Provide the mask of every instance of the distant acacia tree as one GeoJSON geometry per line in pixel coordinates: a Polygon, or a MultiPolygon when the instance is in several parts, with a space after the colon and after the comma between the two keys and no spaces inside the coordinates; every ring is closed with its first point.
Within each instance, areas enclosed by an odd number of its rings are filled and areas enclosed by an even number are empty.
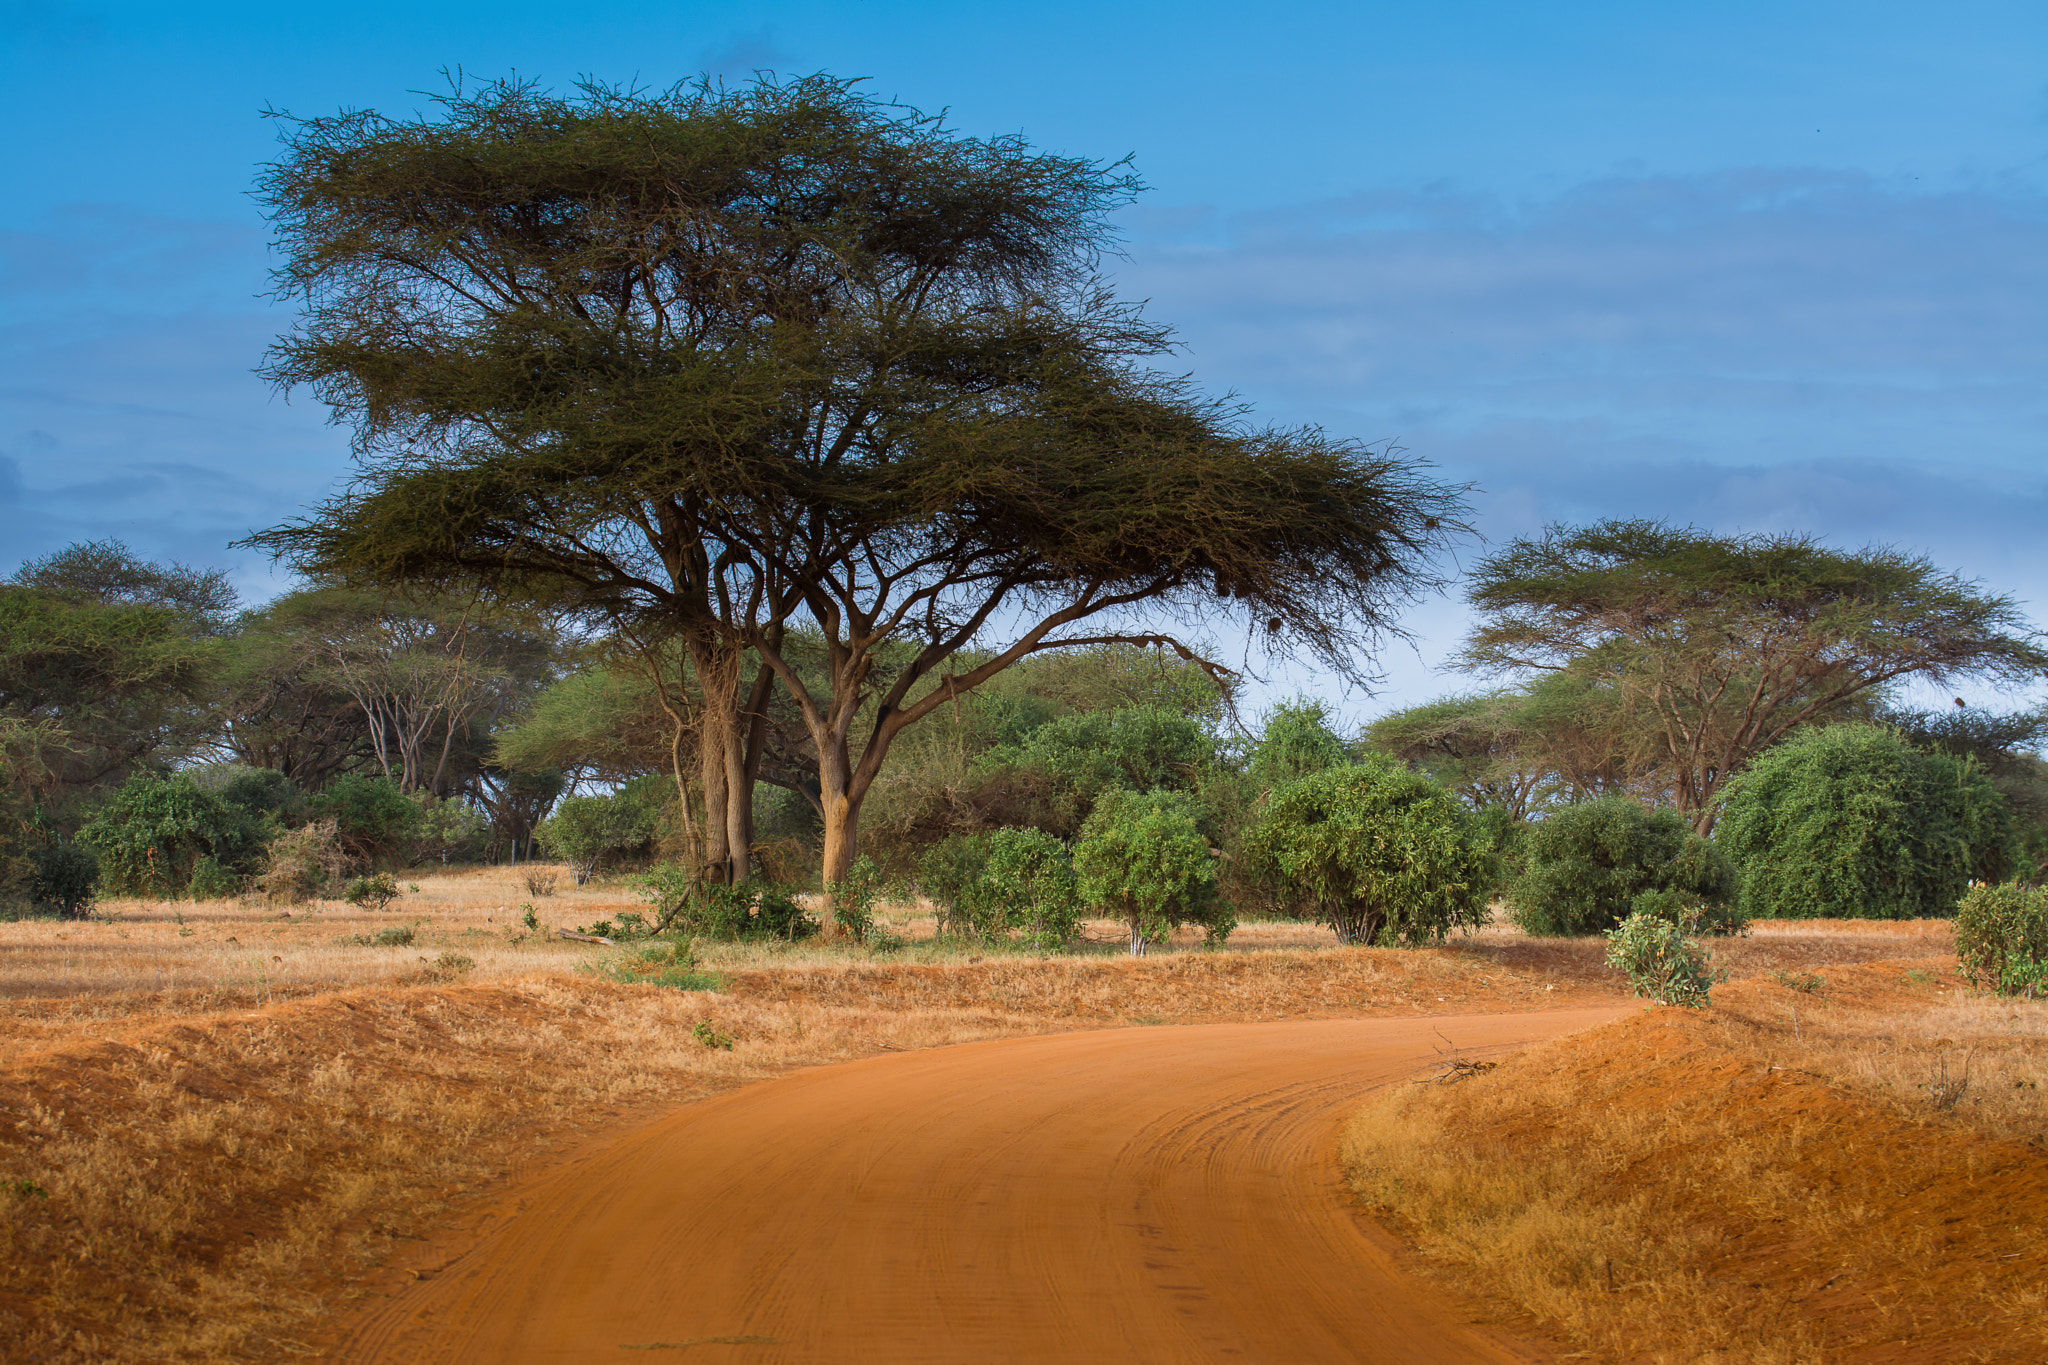
{"type": "Polygon", "coordinates": [[[1124,167],[1034,152],[1019,138],[963,139],[932,119],[820,77],[729,90],[699,83],[652,95],[589,84],[567,99],[515,82],[447,96],[438,118],[397,121],[366,112],[286,123],[286,154],[263,179],[303,321],[275,350],[270,372],[281,385],[308,384],[356,431],[361,476],[308,519],[253,538],[304,567],[356,582],[478,583],[501,596],[542,598],[682,651],[691,673],[669,702],[694,735],[705,872],[716,881],[745,877],[768,698],[778,684],[794,698],[816,754],[826,884],[842,881],[857,852],[859,809],[901,730],[1033,653],[1116,642],[1188,647],[1132,615],[1141,605],[1229,612],[1278,648],[1300,645],[1345,668],[1430,572],[1429,552],[1456,527],[1457,494],[1398,460],[1309,432],[1256,431],[1233,410],[1137,366],[1170,340],[1096,281],[1109,215],[1138,188],[1124,167]],[[809,617],[823,661],[813,674],[792,656],[794,613],[809,617]]]}
{"type": "Polygon", "coordinates": [[[2048,671],[2048,651],[2009,597],[1990,595],[1917,557],[1886,549],[1835,551],[1804,535],[1725,536],[1648,521],[1612,521],[1584,528],[1552,527],[1536,538],[1517,540],[1477,566],[1469,596],[1481,616],[1462,657],[1466,667],[1485,672],[1569,677],[1605,704],[1609,752],[1653,767],[1674,805],[1703,833],[1711,829],[1723,783],[1799,726],[1841,713],[1908,677],[1944,684],[1966,676],[2021,683],[2048,671]]]}

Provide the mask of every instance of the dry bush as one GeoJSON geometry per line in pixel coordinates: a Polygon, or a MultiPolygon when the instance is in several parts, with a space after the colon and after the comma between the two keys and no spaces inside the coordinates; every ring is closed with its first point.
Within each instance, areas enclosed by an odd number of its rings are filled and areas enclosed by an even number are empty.
{"type": "Polygon", "coordinates": [[[529,865],[522,876],[527,893],[536,898],[547,898],[555,895],[559,881],[559,873],[551,868],[529,865]]]}
{"type": "Polygon", "coordinates": [[[269,904],[299,905],[316,898],[339,884],[352,867],[352,860],[340,845],[335,819],[315,820],[298,829],[279,834],[267,847],[265,868],[253,882],[253,889],[269,904]]]}
{"type": "Polygon", "coordinates": [[[1667,1362],[1833,1361],[1887,1346],[1887,1359],[1937,1361],[2039,1359],[2048,1346],[2048,1118],[2039,1084],[2048,1079],[2048,1010],[1992,1016],[1943,981],[1939,959],[1925,966],[1837,968],[1816,993],[1758,981],[1722,989],[1710,1014],[1661,1009],[1530,1050],[1457,1084],[1402,1088],[1377,1098],[1346,1128],[1344,1156],[1358,1194],[1465,1284],[1478,1283],[1580,1344],[1622,1358],[1667,1362]],[[1970,1089],[1945,1109],[1927,1089],[1968,1046],[1976,1047],[1970,1089]]]}

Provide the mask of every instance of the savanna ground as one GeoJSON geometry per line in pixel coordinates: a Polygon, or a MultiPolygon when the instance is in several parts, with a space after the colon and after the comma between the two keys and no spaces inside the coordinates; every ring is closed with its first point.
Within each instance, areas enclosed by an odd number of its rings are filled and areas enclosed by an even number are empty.
{"type": "MultiPolygon", "coordinates": [[[[605,1139],[666,1109],[796,1067],[970,1040],[1102,1026],[1515,1011],[1619,1001],[1626,990],[1593,941],[1534,941],[1498,927],[1436,951],[1337,949],[1312,925],[1246,924],[1219,953],[1191,937],[1138,962],[1120,956],[1117,926],[1096,924],[1079,953],[1053,957],[932,943],[929,917],[883,916],[908,947],[880,954],[833,944],[704,947],[696,967],[550,936],[641,907],[624,882],[531,894],[521,868],[425,874],[389,909],[113,902],[96,921],[0,923],[0,1355],[11,1360],[285,1359],[320,1355],[353,1305],[421,1272],[426,1239],[457,1236],[507,1183],[571,1159],[601,1161],[605,1139]]],[[[1715,949],[1730,978],[1704,1014],[1658,1008],[1472,1072],[1376,1095],[1347,1133],[1345,1156],[1362,1201],[1419,1247],[1416,1264],[1596,1360],[2048,1360],[2047,1004],[1985,999],[1958,982],[1945,923],[1767,925],[1715,949]]]]}

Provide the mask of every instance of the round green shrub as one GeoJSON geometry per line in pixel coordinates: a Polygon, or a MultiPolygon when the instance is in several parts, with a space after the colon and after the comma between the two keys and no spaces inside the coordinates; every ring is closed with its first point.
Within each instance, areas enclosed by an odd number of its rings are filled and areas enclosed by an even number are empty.
{"type": "Polygon", "coordinates": [[[60,918],[81,919],[88,917],[98,890],[100,876],[98,860],[90,848],[70,843],[49,845],[32,849],[27,855],[30,871],[28,888],[31,901],[46,912],[54,911],[60,918]]]}
{"type": "Polygon", "coordinates": [[[1741,910],[1749,918],[1918,918],[1951,916],[1973,881],[2000,882],[2012,875],[2017,847],[2004,800],[1970,759],[1916,750],[1887,728],[1845,725],[1808,730],[1767,751],[1728,785],[1715,835],[1739,877],[1741,910]]]}
{"type": "Polygon", "coordinates": [[[1123,920],[1130,932],[1130,954],[1142,957],[1149,942],[1163,941],[1172,928],[1190,922],[1205,924],[1211,944],[1223,943],[1236,924],[1226,904],[1215,895],[1215,872],[1190,799],[1183,793],[1160,791],[1145,793],[1110,791],[1103,793],[1081,831],[1072,856],[1082,902],[1123,920]]]}
{"type": "Polygon", "coordinates": [[[1962,898],[1956,913],[1955,940],[1959,973],[1983,988],[2010,995],[2038,989],[2048,965],[2048,888],[2028,888],[2017,882],[1974,887],[1962,898]]]}
{"type": "Polygon", "coordinates": [[[1514,921],[1529,933],[1546,936],[1576,936],[1607,932],[1629,915],[1636,898],[1645,891],[1665,891],[1699,907],[1701,919],[1724,931],[1740,926],[1727,909],[1734,895],[1734,876],[1725,858],[1674,809],[1650,809],[1624,796],[1614,795],[1550,812],[1543,820],[1530,822],[1521,841],[1522,871],[1511,883],[1506,894],[1514,921]]]}
{"type": "Polygon", "coordinates": [[[997,831],[988,841],[987,857],[973,898],[986,932],[1003,934],[1020,930],[1028,941],[1040,947],[1064,946],[1078,932],[1082,906],[1073,855],[1062,841],[1041,830],[1012,828],[997,831]]]}
{"type": "MultiPolygon", "coordinates": [[[[1625,972],[1635,995],[1690,1008],[1701,1008],[1709,1003],[1711,976],[1707,957],[1682,925],[1651,911],[1636,911],[1607,933],[1609,964],[1625,972]]],[[[1671,893],[1650,892],[1648,896],[1667,896],[1671,893]]]]}
{"type": "Polygon", "coordinates": [[[1250,873],[1272,887],[1280,901],[1297,913],[1329,925],[1342,943],[1419,945],[1442,941],[1453,928],[1484,924],[1498,868],[1464,806],[1449,792],[1387,757],[1370,755],[1365,760],[1312,773],[1274,791],[1240,851],[1250,873]]]}

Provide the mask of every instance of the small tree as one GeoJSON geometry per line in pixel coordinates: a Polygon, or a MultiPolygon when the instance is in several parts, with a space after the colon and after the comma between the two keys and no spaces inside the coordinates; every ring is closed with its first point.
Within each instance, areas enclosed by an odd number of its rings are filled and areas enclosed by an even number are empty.
{"type": "Polygon", "coordinates": [[[551,852],[569,862],[576,885],[584,885],[605,857],[646,843],[653,833],[653,817],[647,805],[624,792],[606,795],[567,797],[558,802],[553,813],[537,830],[542,841],[551,852]]]}
{"type": "Polygon", "coordinates": [[[1870,726],[1837,726],[1807,731],[1763,755],[1729,785],[1716,838],[1737,870],[1743,914],[1755,918],[1911,918],[1952,915],[1971,883],[2004,881],[2014,870],[2016,847],[2003,799],[1972,759],[1917,751],[1892,731],[1870,726]]]}
{"type": "Polygon", "coordinates": [[[1684,817],[1672,809],[1650,810],[1629,798],[1616,795],[1560,809],[1529,826],[1520,851],[1526,868],[1507,889],[1514,920],[1529,933],[1541,935],[1583,935],[1608,931],[1623,922],[1638,895],[1648,891],[1670,892],[1700,908],[1696,918],[1726,932],[1740,926],[1725,913],[1734,893],[1734,875],[1717,848],[1694,832],[1684,817]]]}
{"type": "Polygon", "coordinates": [[[1249,870],[1275,889],[1284,905],[1330,926],[1341,943],[1397,942],[1412,946],[1442,941],[1453,928],[1482,925],[1498,875],[1462,804],[1450,793],[1387,758],[1375,755],[1362,762],[1310,774],[1274,792],[1243,846],[1249,870]]]}
{"type": "Polygon", "coordinates": [[[1157,791],[1149,793],[1106,792],[1084,825],[1073,854],[1081,900],[1126,922],[1132,956],[1143,956],[1148,942],[1163,941],[1171,929],[1192,921],[1205,924],[1211,943],[1221,943],[1235,925],[1228,907],[1214,895],[1215,876],[1206,841],[1199,832],[1191,801],[1183,794],[1157,791]]]}

